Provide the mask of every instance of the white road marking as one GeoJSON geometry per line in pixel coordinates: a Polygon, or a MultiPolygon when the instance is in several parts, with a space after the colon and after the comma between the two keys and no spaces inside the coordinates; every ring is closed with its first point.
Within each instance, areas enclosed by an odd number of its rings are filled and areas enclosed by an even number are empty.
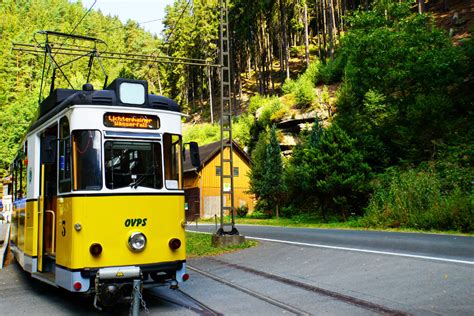
{"type": "MultiPolygon", "coordinates": [[[[367,253],[396,256],[402,257],[422,259],[444,262],[455,263],[459,263],[463,264],[474,265],[474,261],[470,261],[451,259],[436,257],[407,254],[401,253],[380,251],[364,249],[334,246],[323,245],[319,244],[305,243],[274,239],[262,238],[258,237],[244,236],[249,239],[279,243],[294,245],[321,248],[337,250],[341,250],[366,253],[367,253]]],[[[213,233],[194,231],[188,231],[190,232],[199,233],[211,234],[213,233]]]]}

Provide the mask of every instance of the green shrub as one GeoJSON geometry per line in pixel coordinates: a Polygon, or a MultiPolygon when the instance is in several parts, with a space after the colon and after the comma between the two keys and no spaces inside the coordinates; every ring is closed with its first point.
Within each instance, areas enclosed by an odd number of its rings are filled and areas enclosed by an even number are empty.
{"type": "Polygon", "coordinates": [[[247,205],[241,205],[243,206],[239,206],[236,210],[237,216],[240,217],[246,217],[248,213],[249,210],[247,205]]]}
{"type": "Polygon", "coordinates": [[[276,111],[272,114],[270,118],[272,122],[281,121],[285,116],[289,115],[290,111],[289,106],[285,104],[281,103],[281,108],[276,111]]]}
{"type": "Polygon", "coordinates": [[[319,82],[320,78],[320,70],[322,66],[322,64],[319,60],[319,59],[315,61],[310,63],[310,64],[306,70],[301,77],[307,80],[309,80],[315,85],[319,82]]]}
{"type": "Polygon", "coordinates": [[[466,232],[474,232],[474,207],[473,192],[464,192],[457,187],[450,191],[442,190],[442,182],[439,178],[439,174],[432,167],[422,167],[418,169],[401,170],[397,168],[392,168],[380,176],[376,184],[374,193],[367,208],[367,212],[363,220],[364,225],[378,227],[397,227],[412,228],[428,230],[432,229],[443,230],[456,230],[466,232]]]}
{"type": "Polygon", "coordinates": [[[266,213],[263,212],[258,210],[255,210],[255,211],[251,213],[248,217],[248,218],[259,219],[267,219],[271,217],[271,216],[266,213]]]}
{"type": "Polygon", "coordinates": [[[295,92],[297,86],[296,81],[295,81],[291,79],[287,78],[282,86],[282,89],[285,94],[290,94],[295,92]]]}
{"type": "Polygon", "coordinates": [[[304,47],[298,46],[292,46],[290,49],[290,57],[294,58],[299,56],[300,55],[304,54],[304,47]]]}
{"type": "Polygon", "coordinates": [[[325,65],[321,65],[318,69],[318,80],[319,80],[326,84],[331,84],[342,80],[343,70],[345,65],[343,57],[338,57],[332,61],[328,61],[325,65]]]}
{"type": "Polygon", "coordinates": [[[295,93],[295,95],[297,107],[302,108],[308,108],[315,100],[315,93],[313,88],[314,86],[312,82],[310,80],[306,79],[302,79],[297,81],[297,85],[295,93]]]}
{"type": "Polygon", "coordinates": [[[257,95],[251,97],[249,103],[248,112],[253,115],[254,115],[261,106],[266,103],[266,99],[268,98],[259,94],[255,94],[257,95]]]}
{"type": "Polygon", "coordinates": [[[220,128],[219,124],[214,124],[206,123],[202,124],[190,126],[186,126],[183,130],[183,138],[184,142],[195,141],[200,145],[204,145],[216,141],[220,139],[220,128]]]}
{"type": "Polygon", "coordinates": [[[251,131],[252,127],[255,122],[254,116],[250,114],[243,114],[233,121],[232,129],[233,137],[238,143],[244,147],[248,145],[250,141],[251,135],[251,131]]]}
{"type": "Polygon", "coordinates": [[[261,107],[262,107],[258,120],[260,126],[265,127],[270,125],[272,121],[272,115],[280,110],[283,106],[282,102],[280,101],[278,97],[265,97],[264,102],[261,107]]]}

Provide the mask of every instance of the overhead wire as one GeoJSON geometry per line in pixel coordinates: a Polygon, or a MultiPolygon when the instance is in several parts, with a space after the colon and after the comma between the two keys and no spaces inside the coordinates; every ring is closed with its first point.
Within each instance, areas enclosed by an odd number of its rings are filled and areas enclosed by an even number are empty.
{"type": "MultiPolygon", "coordinates": [[[[69,35],[70,36],[72,35],[77,28],[82,22],[84,19],[89,13],[95,5],[97,1],[98,0],[94,0],[93,4],[92,4],[86,12],[76,24],[72,30],[68,33],[69,35]]],[[[68,37],[66,37],[66,38],[60,46],[59,49],[62,48],[67,41],[70,37],[68,37]]],[[[53,59],[54,57],[56,55],[53,55],[53,59]]]]}
{"type": "MultiPolygon", "coordinates": [[[[159,48],[156,48],[150,55],[146,56],[138,54],[130,54],[136,58],[130,58],[136,61],[155,62],[162,60],[163,63],[181,64],[188,65],[214,67],[220,67],[220,65],[213,64],[206,60],[191,58],[182,58],[169,56],[168,54],[161,56],[156,55],[158,52],[159,48]]],[[[67,34],[66,38],[59,47],[55,47],[53,57],[58,54],[62,55],[81,56],[85,56],[78,54],[68,54],[63,52],[63,50],[71,50],[76,52],[83,51],[81,45],[75,49],[63,48],[67,41],[84,19],[90,12],[98,0],[95,0],[86,12],[76,24],[72,30],[67,34]]],[[[189,7],[192,3],[192,0],[188,0],[186,4],[181,12],[179,17],[174,24],[165,41],[169,43],[169,42],[179,25],[189,7]]],[[[102,58],[111,59],[123,59],[112,56],[118,53],[107,52],[108,51],[100,53],[102,58]],[[107,55],[107,57],[103,55],[107,55]]],[[[14,48],[16,50],[33,53],[37,53],[36,49],[14,48]]],[[[158,21],[163,19],[156,19],[137,23],[138,25],[158,21]]],[[[126,53],[119,53],[117,54],[123,56],[130,55],[126,53]]],[[[30,46],[23,44],[15,44],[21,46],[30,46]]],[[[151,67],[148,70],[146,75],[148,75],[151,67]]]]}
{"type": "Polygon", "coordinates": [[[165,42],[168,42],[171,37],[173,34],[178,25],[182,18],[183,18],[184,14],[191,3],[191,0],[188,0],[186,4],[186,5],[182,11],[180,16],[174,25],[172,29],[171,27],[171,31],[167,38],[165,42]]]}
{"type": "MultiPolygon", "coordinates": [[[[169,56],[169,50],[170,48],[169,41],[171,37],[174,33],[174,31],[177,27],[182,18],[183,18],[184,14],[188,8],[191,3],[191,0],[188,0],[180,15],[178,19],[174,24],[174,25],[171,29],[171,31],[164,42],[166,44],[167,42],[167,51],[166,55],[169,56]]],[[[154,50],[150,55],[154,55],[159,52],[158,51],[159,50],[158,48],[154,50]]],[[[151,67],[149,67],[146,74],[145,73],[145,77],[148,76],[151,69],[151,67]]]]}

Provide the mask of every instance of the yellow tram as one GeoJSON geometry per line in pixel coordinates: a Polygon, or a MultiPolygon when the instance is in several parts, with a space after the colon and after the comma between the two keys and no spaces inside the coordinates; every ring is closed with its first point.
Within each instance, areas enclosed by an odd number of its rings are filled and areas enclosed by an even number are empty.
{"type": "MultiPolygon", "coordinates": [[[[12,225],[12,249],[19,264],[35,278],[72,292],[95,293],[97,303],[105,306],[114,304],[119,298],[130,295],[132,280],[139,278],[145,287],[168,284],[174,287],[189,277],[186,273],[184,198],[182,173],[181,113],[178,104],[166,97],[149,94],[146,81],[117,78],[104,90],[95,90],[91,84],[85,84],[82,90],[56,89],[40,105],[38,117],[32,124],[12,165],[13,204],[12,225]]],[[[194,143],[191,149],[196,154],[197,149],[194,143]]]]}

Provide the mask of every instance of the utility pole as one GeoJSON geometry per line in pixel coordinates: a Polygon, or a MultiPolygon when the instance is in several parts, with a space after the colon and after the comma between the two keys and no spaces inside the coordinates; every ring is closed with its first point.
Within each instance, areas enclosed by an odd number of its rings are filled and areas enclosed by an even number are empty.
{"type": "Polygon", "coordinates": [[[220,102],[221,106],[220,113],[220,146],[221,150],[220,155],[221,170],[220,177],[220,227],[213,236],[212,243],[215,246],[226,246],[244,243],[245,237],[241,236],[235,226],[234,184],[233,161],[232,121],[232,92],[231,73],[230,52],[228,14],[228,0],[220,0],[220,65],[221,77],[220,102]],[[230,223],[225,223],[224,218],[228,214],[230,217],[230,223]]]}

